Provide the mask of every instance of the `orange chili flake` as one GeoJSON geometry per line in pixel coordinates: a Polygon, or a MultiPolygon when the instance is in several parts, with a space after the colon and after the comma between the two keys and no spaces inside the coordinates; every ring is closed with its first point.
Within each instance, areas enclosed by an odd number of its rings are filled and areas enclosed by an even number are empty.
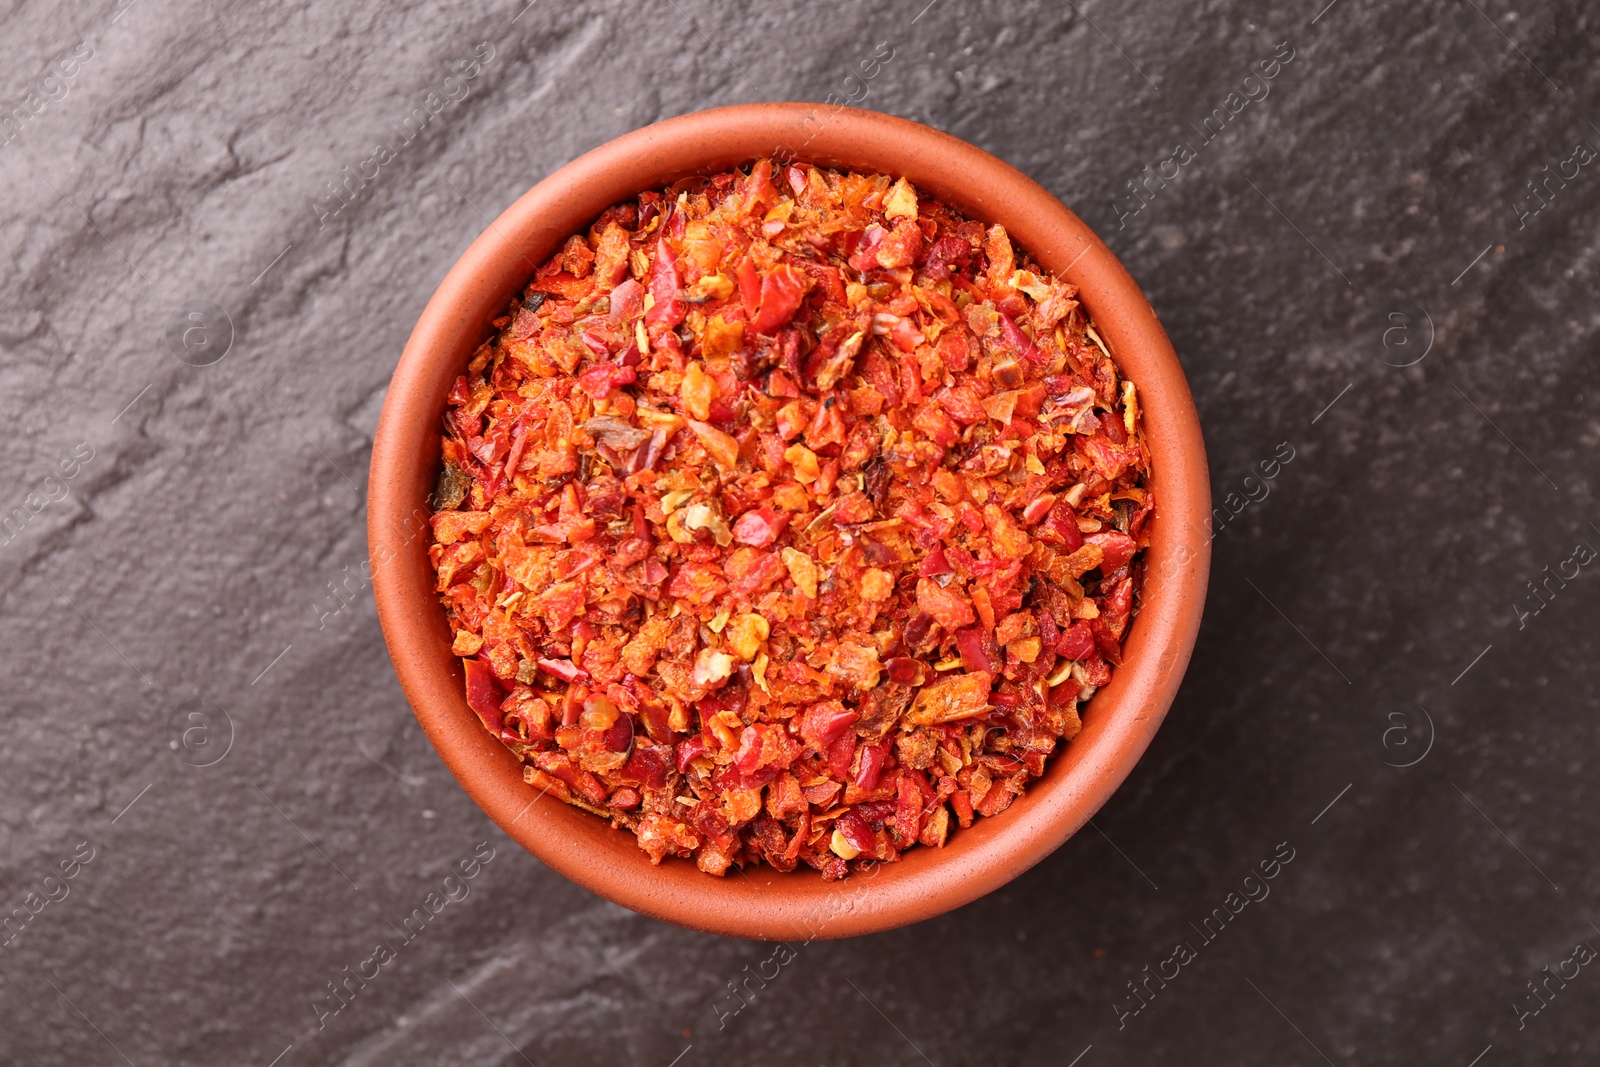
{"type": "Polygon", "coordinates": [[[763,860],[786,872],[804,862],[832,880],[867,860],[887,861],[914,845],[942,847],[952,828],[1004,810],[1079,726],[1078,707],[1111,677],[1134,606],[1152,500],[1133,384],[1122,380],[1069,285],[1039,270],[999,226],[984,227],[899,179],[759,162],[749,170],[687,180],[610,209],[546,263],[450,392],[434,521],[435,565],[474,712],[524,763],[529,784],[632,830],[653,861],[685,855],[711,874],[763,860]]]}

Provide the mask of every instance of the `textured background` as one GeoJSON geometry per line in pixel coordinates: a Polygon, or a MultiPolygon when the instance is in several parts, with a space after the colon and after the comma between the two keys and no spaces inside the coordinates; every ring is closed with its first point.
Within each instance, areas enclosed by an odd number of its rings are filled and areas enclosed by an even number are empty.
{"type": "Polygon", "coordinates": [[[0,912],[33,915],[0,939],[0,1062],[36,1064],[982,1064],[1501,1064],[1595,1060],[1600,976],[1592,966],[1534,1001],[1526,983],[1600,945],[1594,778],[1599,565],[1535,599],[1526,584],[1598,546],[1596,354],[1600,161],[1533,198],[1527,183],[1600,145],[1596,15],[1578,3],[1321,1],[785,3],[747,12],[705,1],[476,3],[5,3],[0,104],[12,116],[0,148],[0,518],[0,912]],[[940,127],[1002,156],[1050,187],[1098,230],[1146,288],[1189,371],[1207,434],[1216,495],[1240,510],[1217,532],[1213,584],[1194,663],[1162,733],[1095,825],[1005,889],[943,918],[869,939],[807,945],[735,1016],[726,986],[770,959],[770,946],[702,936],[636,916],[580,891],[510,844],[464,796],[422,738],[397,688],[361,574],[367,453],[390,371],[427,296],[490,216],[564,161],[628,129],[709,105],[832,94],[940,127]],[[495,857],[377,979],[320,1029],[313,1004],[483,841],[495,857]],[[1286,41],[1294,59],[1142,207],[1125,184],[1161,161],[1286,41]],[[457,96],[336,215],[313,206],[432,92],[457,96]],[[1295,859],[1210,945],[1193,928],[1285,841],[1295,859]],[[1143,1006],[1128,989],[1187,939],[1201,952],[1143,1006]],[[214,305],[188,351],[167,337],[195,300],[214,305]],[[466,90],[445,76],[485,41],[495,52],[466,90]],[[1245,480],[1286,441],[1295,456],[1270,483],[1245,480]],[[870,81],[851,75],[880,42],[895,54],[870,81]]]}

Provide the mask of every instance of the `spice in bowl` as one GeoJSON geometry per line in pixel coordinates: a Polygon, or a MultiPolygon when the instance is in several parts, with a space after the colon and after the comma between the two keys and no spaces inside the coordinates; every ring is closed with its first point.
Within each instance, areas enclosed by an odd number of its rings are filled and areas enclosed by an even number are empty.
{"type": "Polygon", "coordinates": [[[943,847],[953,829],[1004,811],[1080,726],[1079,706],[1111,678],[1135,606],[1146,527],[1153,510],[1134,383],[1122,379],[1069,284],[1039,271],[998,226],[986,227],[898,179],[761,161],[746,170],[687,180],[611,208],[543,265],[449,393],[431,553],[474,712],[521,761],[528,783],[631,831],[654,862],[683,855],[712,875],[761,860],[788,872],[803,863],[835,880],[865,861],[889,861],[915,845],[943,847]]]}

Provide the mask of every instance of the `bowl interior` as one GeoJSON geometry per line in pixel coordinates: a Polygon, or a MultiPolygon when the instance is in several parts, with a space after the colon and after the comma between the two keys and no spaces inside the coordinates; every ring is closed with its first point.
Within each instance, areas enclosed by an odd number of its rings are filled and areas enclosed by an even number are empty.
{"type": "Polygon", "coordinates": [[[1198,421],[1181,367],[1145,296],[1105,245],[1055,197],[1013,168],[973,146],[923,126],[870,112],[808,104],[765,104],[704,111],[635,131],[559,169],[512,205],[471,245],[432,297],[407,344],[389,389],[374,446],[369,494],[369,540],[379,617],[404,690],[431,742],[470,795],[506,832],[548,865],[584,886],[638,912],[710,932],[780,940],[841,937],[902,925],[957,907],[999,886],[1036,863],[1083,825],[1131,770],[1167,711],[1187,663],[1198,627],[1208,573],[1208,478],[1198,421]],[[678,859],[654,868],[630,834],[526,786],[517,759],[482,728],[463,696],[463,678],[427,556],[429,499],[439,469],[441,421],[450,384],[540,263],[612,203],[689,175],[714,173],[771,154],[831,167],[898,174],[985,223],[1000,222],[1044,268],[1080,286],[1080,298],[1123,373],[1137,385],[1151,457],[1151,487],[1157,501],[1139,613],[1130,626],[1123,665],[1084,709],[1084,729],[1053,757],[1047,770],[1006,812],[955,832],[943,849],[913,848],[898,861],[828,884],[807,867],[786,875],[764,866],[715,878],[678,859]]]}

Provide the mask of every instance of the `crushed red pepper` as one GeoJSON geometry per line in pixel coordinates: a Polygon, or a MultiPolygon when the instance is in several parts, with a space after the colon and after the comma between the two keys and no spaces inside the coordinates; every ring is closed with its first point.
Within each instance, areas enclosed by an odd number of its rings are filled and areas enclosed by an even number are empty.
{"type": "Polygon", "coordinates": [[[998,225],[987,227],[891,178],[760,161],[749,169],[687,180],[612,208],[546,263],[450,391],[431,552],[473,710],[522,761],[529,784],[632,830],[653,861],[685,855],[711,874],[763,860],[786,872],[803,862],[835,880],[864,860],[890,861],[912,845],[943,846],[953,827],[1003,811],[1080,727],[1078,706],[1109,680],[1133,612],[1151,500],[1134,384],[1122,379],[1069,285],[1039,270],[998,225]]]}

